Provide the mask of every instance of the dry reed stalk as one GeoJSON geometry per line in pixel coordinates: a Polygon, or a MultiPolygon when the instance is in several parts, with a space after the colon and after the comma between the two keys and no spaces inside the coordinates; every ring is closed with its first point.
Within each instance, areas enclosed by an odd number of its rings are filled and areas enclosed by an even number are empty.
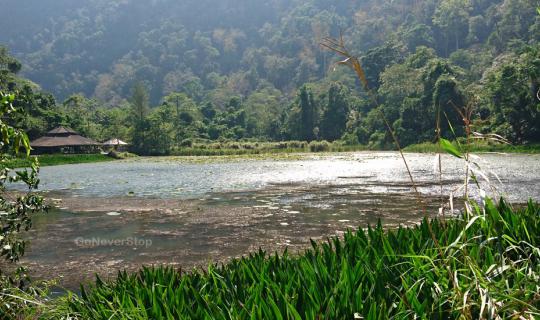
{"type": "Polygon", "coordinates": [[[405,166],[419,205],[423,209],[425,214],[427,214],[427,208],[418,189],[407,161],[400,145],[398,138],[386,117],[378,102],[375,93],[370,88],[364,71],[357,57],[350,54],[346,47],[345,47],[342,35],[341,34],[339,40],[326,36],[320,44],[322,47],[339,54],[346,59],[343,60],[336,63],[339,65],[346,65],[354,70],[361,82],[365,90],[371,98],[386,126],[399,152],[405,166]]]}
{"type": "MultiPolygon", "coordinates": [[[[339,54],[346,59],[343,60],[336,63],[339,65],[345,65],[353,69],[360,80],[365,90],[373,101],[391,136],[400,154],[403,161],[416,196],[416,200],[426,216],[428,215],[427,207],[418,189],[407,161],[404,155],[397,136],[391,126],[385,114],[381,109],[375,94],[370,88],[364,71],[357,57],[350,54],[346,47],[345,48],[342,33],[339,40],[328,37],[324,38],[320,44],[322,47],[339,54]]],[[[458,283],[454,278],[450,266],[445,262],[444,258],[445,256],[438,240],[435,235],[431,225],[428,222],[428,228],[431,238],[435,245],[448,273],[448,275],[452,282],[454,290],[456,290],[456,294],[460,295],[461,294],[458,283]]]]}

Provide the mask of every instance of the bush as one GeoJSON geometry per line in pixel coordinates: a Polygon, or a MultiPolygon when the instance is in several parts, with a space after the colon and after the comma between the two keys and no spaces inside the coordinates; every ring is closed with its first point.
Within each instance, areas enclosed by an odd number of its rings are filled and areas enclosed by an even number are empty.
{"type": "Polygon", "coordinates": [[[278,142],[275,146],[276,149],[286,149],[287,147],[287,142],[278,142]]]}
{"type": "Polygon", "coordinates": [[[252,150],[257,148],[257,145],[255,145],[251,143],[245,143],[241,145],[243,146],[242,147],[247,150],[252,150]]]}
{"type": "Polygon", "coordinates": [[[307,145],[307,142],[303,141],[298,141],[294,140],[292,141],[288,141],[287,144],[287,148],[290,149],[305,149],[307,145]]]}
{"type": "Polygon", "coordinates": [[[114,159],[123,159],[122,155],[117,151],[113,150],[112,150],[106,155],[114,159]]]}
{"type": "MultiPolygon", "coordinates": [[[[120,160],[130,158],[137,157],[137,155],[127,152],[121,152],[113,150],[106,155],[109,157],[120,160]]],[[[101,160],[100,158],[95,158],[96,161],[101,160]]],[[[81,162],[84,162],[84,159],[81,159],[81,162]]],[[[94,160],[91,158],[89,158],[89,160],[94,160]]],[[[96,157],[98,156],[97,154],[96,157]]]]}
{"type": "Polygon", "coordinates": [[[240,144],[236,143],[230,143],[228,146],[228,148],[235,150],[239,150],[241,148],[240,144]]]}
{"type": "Polygon", "coordinates": [[[329,151],[330,147],[330,143],[328,141],[324,140],[320,141],[313,141],[309,143],[309,150],[312,152],[322,152],[329,151]]]}
{"type": "Polygon", "coordinates": [[[180,146],[183,147],[187,147],[191,148],[193,145],[193,141],[190,139],[185,139],[181,141],[180,146]]]}
{"type": "Polygon", "coordinates": [[[360,143],[357,135],[353,133],[346,133],[342,138],[342,142],[346,145],[350,146],[359,145],[360,143]]]}

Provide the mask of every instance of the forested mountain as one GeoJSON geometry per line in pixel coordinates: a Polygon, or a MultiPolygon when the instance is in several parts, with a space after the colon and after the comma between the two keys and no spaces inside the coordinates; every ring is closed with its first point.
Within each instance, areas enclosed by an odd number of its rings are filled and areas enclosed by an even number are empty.
{"type": "MultiPolygon", "coordinates": [[[[339,0],[181,0],[86,0],[1,0],[7,11],[0,20],[0,42],[24,65],[20,74],[36,83],[63,102],[64,121],[91,136],[101,139],[108,129],[132,139],[129,111],[134,86],[148,93],[149,105],[161,107],[148,110],[148,118],[156,118],[145,126],[180,140],[187,138],[230,139],[251,138],[281,140],[343,139],[349,142],[384,147],[390,142],[381,121],[350,70],[334,66],[339,57],[319,47],[323,37],[342,35],[349,50],[360,57],[369,82],[391,123],[406,144],[433,140],[435,108],[447,107],[447,116],[452,122],[461,120],[452,106],[474,105],[478,131],[495,131],[517,142],[539,141],[540,120],[537,93],[540,86],[540,17],[537,0],[339,0]]],[[[52,124],[48,123],[31,132],[37,132],[52,124]]]]}

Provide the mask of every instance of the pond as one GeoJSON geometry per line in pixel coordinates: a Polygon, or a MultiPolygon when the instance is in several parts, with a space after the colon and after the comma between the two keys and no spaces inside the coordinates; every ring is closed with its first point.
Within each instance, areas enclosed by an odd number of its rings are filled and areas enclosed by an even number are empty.
{"type": "MultiPolygon", "coordinates": [[[[68,165],[41,168],[41,189],[55,206],[48,214],[36,217],[33,228],[28,234],[30,245],[23,262],[28,265],[36,278],[57,278],[61,286],[76,290],[79,282],[92,280],[95,273],[105,276],[114,275],[118,269],[137,270],[141,265],[170,264],[187,269],[242,256],[261,247],[269,251],[300,250],[308,246],[310,238],[318,240],[381,221],[389,227],[416,223],[428,212],[435,214],[451,192],[455,194],[457,208],[465,174],[464,163],[459,159],[443,156],[442,177],[438,173],[435,156],[428,154],[406,154],[424,204],[420,205],[411,187],[406,170],[398,154],[391,152],[362,152],[356,153],[313,155],[300,155],[292,160],[252,160],[244,158],[203,162],[190,159],[152,158],[93,164],[68,165]]],[[[540,200],[540,155],[483,154],[475,160],[483,170],[474,169],[482,188],[489,194],[502,195],[514,202],[524,203],[530,198],[540,200]]],[[[473,196],[479,195],[472,181],[469,186],[473,196]]]]}
{"type": "MultiPolygon", "coordinates": [[[[227,162],[193,163],[164,159],[146,158],[129,161],[110,162],[93,164],[67,165],[41,168],[41,190],[68,191],[71,195],[90,197],[104,197],[127,196],[188,199],[206,195],[212,192],[224,192],[262,189],[270,185],[281,184],[326,185],[360,184],[373,191],[387,192],[401,184],[405,185],[404,191],[409,191],[409,179],[401,159],[397,153],[387,152],[372,153],[352,153],[320,156],[306,155],[300,160],[282,161],[238,159],[227,162]]],[[[535,196],[535,184],[539,167],[539,155],[483,154],[480,159],[476,159],[485,174],[492,179],[492,186],[499,188],[515,200],[527,200],[519,197],[535,196]],[[504,184],[502,189],[493,173],[497,175],[504,184]]],[[[426,154],[406,154],[407,159],[415,177],[421,187],[423,194],[437,194],[439,177],[436,168],[436,160],[434,155],[426,154]]],[[[453,187],[462,182],[464,175],[464,166],[460,160],[445,155],[442,160],[444,185],[453,187]]]]}

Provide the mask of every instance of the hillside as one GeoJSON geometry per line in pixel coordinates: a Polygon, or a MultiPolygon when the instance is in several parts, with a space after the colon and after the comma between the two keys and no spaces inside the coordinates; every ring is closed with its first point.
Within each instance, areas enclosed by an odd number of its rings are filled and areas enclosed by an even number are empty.
{"type": "MultiPolygon", "coordinates": [[[[540,17],[534,0],[385,0],[341,1],[319,0],[302,1],[202,0],[105,1],[33,0],[25,1],[3,0],[10,13],[0,20],[0,41],[23,65],[21,75],[33,81],[62,101],[79,92],[79,99],[94,98],[93,107],[123,107],[132,96],[134,86],[139,83],[148,91],[150,106],[182,101],[181,109],[189,113],[184,124],[189,127],[176,141],[192,137],[237,139],[254,137],[276,140],[338,139],[343,137],[352,142],[384,147],[389,140],[373,112],[374,107],[358,88],[353,72],[345,68],[335,68],[336,56],[320,47],[321,40],[327,36],[338,37],[341,31],[349,50],[360,57],[371,86],[375,90],[395,129],[404,136],[405,144],[433,140],[433,118],[422,119],[417,116],[451,102],[462,107],[476,100],[475,116],[480,119],[478,131],[494,130],[519,143],[537,141],[539,120],[536,95],[539,85],[538,41],[540,37],[540,17]],[[311,101],[312,119],[298,118],[302,94],[311,101]],[[496,97],[506,95],[505,90],[517,96],[510,98],[522,111],[518,119],[504,111],[517,107],[496,97]],[[505,67],[512,69],[512,77],[527,82],[508,80],[520,88],[508,88],[500,76],[505,67]],[[211,129],[213,119],[208,118],[208,114],[224,113],[211,129]],[[336,101],[342,101],[344,106],[337,107],[337,116],[324,120],[334,113],[336,101]]],[[[91,110],[85,113],[88,121],[103,126],[91,110]]],[[[92,129],[77,128],[97,138],[103,128],[92,129]]],[[[452,122],[460,117],[449,107],[449,118],[452,122]]]]}
{"type": "Polygon", "coordinates": [[[63,100],[77,91],[109,102],[128,97],[135,80],[144,80],[151,90],[151,101],[155,104],[165,95],[174,91],[182,91],[200,99],[210,91],[227,89],[237,94],[248,95],[266,82],[288,95],[305,82],[325,77],[332,59],[317,46],[323,36],[338,36],[342,29],[353,52],[364,56],[368,50],[392,40],[403,49],[402,56],[422,44],[434,48],[439,56],[447,57],[459,49],[481,51],[486,44],[494,56],[516,45],[510,39],[518,39],[525,43],[539,40],[540,34],[536,20],[535,1],[514,0],[508,1],[487,0],[417,1],[408,0],[392,1],[252,1],[248,0],[200,1],[187,0],[121,1],[94,0],[79,2],[64,0],[38,0],[24,1],[6,0],[11,12],[0,23],[0,43],[7,45],[25,65],[23,74],[63,100]]]}

